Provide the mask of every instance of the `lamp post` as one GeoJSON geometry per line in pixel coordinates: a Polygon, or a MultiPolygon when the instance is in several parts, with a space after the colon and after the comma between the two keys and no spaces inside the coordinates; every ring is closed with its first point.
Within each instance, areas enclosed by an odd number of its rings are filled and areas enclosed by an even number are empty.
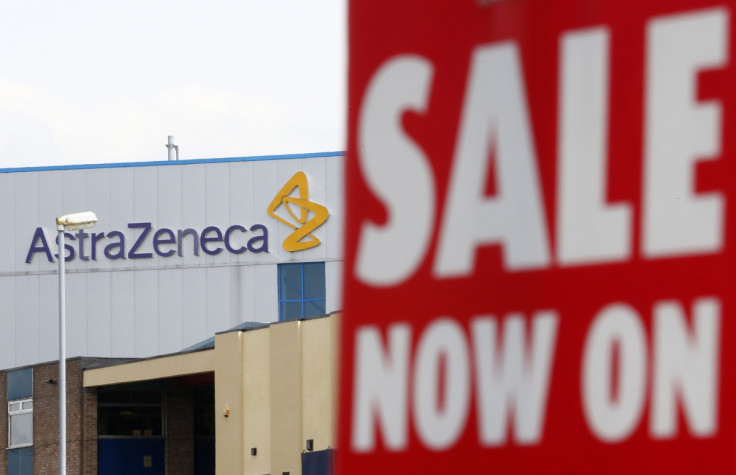
{"type": "Polygon", "coordinates": [[[60,475],[66,475],[66,366],[65,333],[65,254],[64,235],[65,231],[93,228],[98,220],[94,212],[82,212],[61,216],[56,218],[58,238],[59,288],[59,423],[60,451],[59,455],[60,463],[60,475]]]}

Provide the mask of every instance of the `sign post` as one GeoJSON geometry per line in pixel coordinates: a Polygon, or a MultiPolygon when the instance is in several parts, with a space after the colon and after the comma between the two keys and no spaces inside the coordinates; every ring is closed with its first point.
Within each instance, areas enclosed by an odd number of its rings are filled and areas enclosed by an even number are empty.
{"type": "Polygon", "coordinates": [[[350,3],[350,43],[346,255],[338,464],[339,473],[571,473],[735,473],[736,415],[734,408],[736,355],[729,341],[736,337],[736,290],[732,274],[736,263],[736,135],[729,132],[736,120],[733,4],[689,0],[640,2],[528,1],[397,2],[378,0],[350,3]]]}

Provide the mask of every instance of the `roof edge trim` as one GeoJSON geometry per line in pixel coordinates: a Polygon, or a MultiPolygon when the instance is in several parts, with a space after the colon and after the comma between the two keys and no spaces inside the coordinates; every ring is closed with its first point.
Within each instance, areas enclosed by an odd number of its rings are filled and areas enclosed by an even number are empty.
{"type": "Polygon", "coordinates": [[[320,152],[296,154],[272,155],[263,155],[247,157],[211,158],[196,159],[128,162],[89,164],[57,165],[30,167],[0,168],[0,173],[12,173],[88,169],[122,168],[162,166],[185,165],[216,163],[243,162],[277,160],[298,159],[326,157],[344,156],[346,152],[340,151],[333,152],[320,152]]]}

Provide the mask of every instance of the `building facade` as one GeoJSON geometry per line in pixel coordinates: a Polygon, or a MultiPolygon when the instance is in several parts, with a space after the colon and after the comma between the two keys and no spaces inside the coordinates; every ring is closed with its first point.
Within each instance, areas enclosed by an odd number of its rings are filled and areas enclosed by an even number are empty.
{"type": "Polygon", "coordinates": [[[343,168],[343,153],[0,170],[0,221],[6,225],[0,247],[0,389],[9,410],[0,414],[0,441],[7,449],[0,457],[0,470],[10,474],[51,473],[58,468],[58,277],[56,216],[90,210],[99,217],[95,228],[65,233],[67,366],[67,473],[91,474],[140,473],[208,474],[215,473],[301,473],[301,452],[324,451],[334,447],[333,427],[336,324],[312,323],[341,307],[343,168]]]}
{"type": "MultiPolygon", "coordinates": [[[[267,324],[247,325],[217,334],[211,346],[198,350],[85,370],[83,380],[84,391],[95,390],[101,402],[105,395],[121,390],[164,390],[160,430],[140,418],[138,425],[132,424],[127,432],[99,436],[100,464],[115,467],[132,460],[132,465],[119,473],[101,467],[100,474],[139,473],[148,454],[159,454],[151,457],[153,473],[179,475],[205,473],[258,475],[272,473],[296,475],[312,473],[327,474],[327,471],[311,472],[304,470],[305,459],[335,448],[335,416],[339,313],[302,320],[267,324]],[[211,451],[199,437],[206,436],[209,430],[196,428],[198,423],[213,430],[211,451]],[[213,399],[204,398],[209,388],[213,399]],[[188,419],[193,419],[192,427],[186,427],[188,419]],[[204,411],[197,407],[197,401],[204,405],[204,411]],[[156,460],[164,461],[156,467],[156,460]]],[[[104,425],[102,419],[108,416],[98,409],[98,425],[104,425]]],[[[129,413],[136,410],[129,405],[123,408],[129,413]]]]}
{"type": "Polygon", "coordinates": [[[0,222],[5,223],[0,254],[0,324],[0,369],[30,365],[58,359],[58,283],[55,217],[70,213],[91,210],[99,216],[96,228],[66,233],[67,355],[72,356],[119,357],[146,357],[175,352],[243,322],[285,320],[335,311],[340,309],[342,250],[342,153],[308,155],[0,170],[0,222]]]}
{"type": "MultiPolygon", "coordinates": [[[[9,410],[0,412],[0,445],[8,449],[0,451],[0,473],[28,475],[32,474],[59,473],[59,433],[58,362],[51,362],[0,372],[0,400],[9,410]]],[[[121,363],[126,359],[76,358],[69,359],[67,369],[67,473],[72,474],[97,474],[97,391],[93,388],[85,389],[83,385],[83,370],[121,363]]]]}

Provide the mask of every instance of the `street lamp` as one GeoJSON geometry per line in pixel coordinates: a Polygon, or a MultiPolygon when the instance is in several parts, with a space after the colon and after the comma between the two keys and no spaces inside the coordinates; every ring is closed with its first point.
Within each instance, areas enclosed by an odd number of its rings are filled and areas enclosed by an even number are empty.
{"type": "Polygon", "coordinates": [[[66,475],[66,372],[65,337],[65,252],[64,236],[65,231],[93,228],[98,220],[94,212],[82,212],[61,216],[56,218],[58,238],[59,288],[59,424],[60,446],[60,475],[66,475]]]}

